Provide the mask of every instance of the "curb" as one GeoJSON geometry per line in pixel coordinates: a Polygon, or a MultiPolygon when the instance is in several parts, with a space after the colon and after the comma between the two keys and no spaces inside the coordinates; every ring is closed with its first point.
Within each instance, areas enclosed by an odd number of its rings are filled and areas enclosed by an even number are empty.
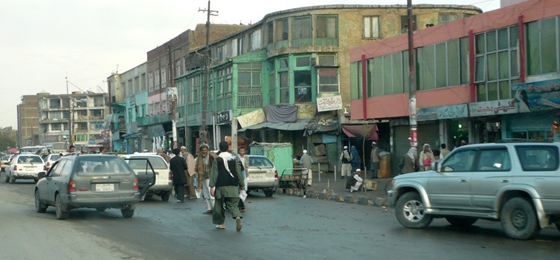
{"type": "Polygon", "coordinates": [[[385,197],[372,197],[362,196],[360,192],[356,192],[357,196],[351,195],[342,195],[334,193],[334,191],[329,189],[325,189],[321,191],[307,190],[305,195],[301,192],[296,189],[287,188],[285,194],[279,193],[287,196],[295,196],[304,198],[324,200],[327,201],[339,202],[353,204],[370,206],[381,207],[385,208],[388,204],[385,197]]]}

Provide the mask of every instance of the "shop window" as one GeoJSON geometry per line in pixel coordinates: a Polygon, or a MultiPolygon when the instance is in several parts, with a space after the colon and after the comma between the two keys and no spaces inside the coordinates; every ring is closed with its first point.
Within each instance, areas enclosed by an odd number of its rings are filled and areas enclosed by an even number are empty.
{"type": "Polygon", "coordinates": [[[559,20],[557,16],[549,19],[527,23],[527,69],[529,76],[555,72],[559,72],[558,59],[559,46],[558,37],[559,31],[558,26],[559,20]]]}

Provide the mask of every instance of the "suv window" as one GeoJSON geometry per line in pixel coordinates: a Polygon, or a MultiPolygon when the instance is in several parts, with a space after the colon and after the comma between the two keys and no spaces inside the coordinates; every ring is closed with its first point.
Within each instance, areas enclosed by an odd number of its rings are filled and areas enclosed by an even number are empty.
{"type": "Polygon", "coordinates": [[[520,145],[515,147],[523,170],[526,171],[553,171],[558,169],[558,149],[554,146],[538,146],[520,145]]]}
{"type": "Polygon", "coordinates": [[[504,149],[496,149],[482,150],[480,153],[480,159],[477,168],[478,171],[507,171],[511,170],[511,163],[509,155],[507,149],[503,148],[504,149]]]}
{"type": "Polygon", "coordinates": [[[55,165],[53,169],[50,172],[50,177],[57,177],[61,176],[61,172],[63,167],[66,162],[66,160],[64,160],[55,165]]]}
{"type": "Polygon", "coordinates": [[[86,158],[79,158],[77,169],[78,175],[96,175],[100,174],[105,175],[131,174],[133,173],[126,163],[121,158],[117,157],[90,157],[86,158]]]}
{"type": "MultiPolygon", "coordinates": [[[[155,157],[130,157],[133,158],[148,158],[154,169],[167,169],[167,165],[163,158],[159,156],[155,157]]],[[[147,164],[145,160],[127,160],[127,162],[130,166],[131,168],[136,169],[144,169],[150,166],[147,166],[147,164]]]]}
{"type": "Polygon", "coordinates": [[[467,150],[462,150],[454,153],[447,156],[441,167],[442,171],[447,172],[456,172],[471,171],[473,167],[474,159],[476,155],[476,150],[466,149],[467,150]]]}

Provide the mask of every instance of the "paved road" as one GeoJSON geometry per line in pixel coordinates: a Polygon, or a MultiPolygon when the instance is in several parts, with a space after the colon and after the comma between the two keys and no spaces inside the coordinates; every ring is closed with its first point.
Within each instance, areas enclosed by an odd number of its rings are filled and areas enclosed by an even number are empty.
{"type": "Polygon", "coordinates": [[[515,241],[506,237],[497,222],[480,221],[471,229],[459,229],[451,227],[442,219],[435,220],[429,228],[422,230],[405,229],[398,224],[391,209],[281,195],[267,198],[259,192],[249,197],[242,232],[235,232],[235,222],[229,217],[226,222],[226,230],[216,230],[209,216],[201,214],[204,210],[204,203],[199,200],[188,201],[184,205],[173,202],[164,203],[156,200],[141,203],[132,219],[123,219],[119,210],[112,209],[102,212],[86,209],[71,211],[69,220],[57,221],[52,207],[44,214],[34,213],[31,182],[12,185],[1,182],[0,187],[0,200],[3,210],[0,214],[0,224],[3,228],[0,238],[0,259],[36,259],[35,254],[21,258],[14,254],[6,255],[6,251],[27,253],[32,244],[41,243],[40,249],[45,252],[42,259],[60,259],[60,256],[80,254],[84,259],[110,259],[106,255],[122,259],[372,259],[403,259],[407,258],[424,259],[557,259],[560,252],[560,233],[554,228],[545,229],[534,241],[515,241]],[[61,230],[52,237],[42,233],[54,230],[61,230]],[[79,248],[69,252],[74,243],[82,244],[79,248]],[[63,252],[45,249],[55,245],[63,252]],[[83,247],[84,241],[91,241],[91,247],[83,247]],[[5,231],[6,225],[10,226],[8,236],[5,231]],[[44,228],[53,225],[53,230],[44,228]]]}

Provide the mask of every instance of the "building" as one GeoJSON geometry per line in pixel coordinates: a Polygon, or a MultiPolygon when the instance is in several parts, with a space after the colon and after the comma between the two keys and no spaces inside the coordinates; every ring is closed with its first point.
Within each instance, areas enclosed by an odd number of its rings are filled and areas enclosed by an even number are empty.
{"type": "Polygon", "coordinates": [[[109,87],[109,94],[110,98],[109,107],[111,108],[109,116],[109,126],[111,148],[115,151],[130,153],[147,149],[151,149],[151,142],[149,142],[145,131],[138,127],[137,118],[142,118],[147,115],[147,82],[146,63],[142,64],[123,73],[113,73],[107,80],[109,87]]]}
{"type": "Polygon", "coordinates": [[[38,93],[37,100],[38,129],[37,133],[39,141],[35,145],[44,145],[64,142],[75,145],[77,151],[88,151],[97,150],[102,146],[108,147],[108,139],[102,135],[106,128],[106,116],[108,113],[108,107],[105,101],[108,96],[106,93],[96,93],[89,91],[85,92],[73,92],[70,94],[60,94],[38,93]]]}
{"type": "MultiPolygon", "coordinates": [[[[207,52],[203,47],[189,53],[187,72],[175,78],[179,96],[176,113],[183,114],[185,119],[180,127],[186,127],[186,144],[198,146],[203,117],[207,125],[211,147],[216,148],[216,143],[228,136],[233,136],[233,140],[246,139],[262,142],[289,142],[293,144],[295,156],[299,156],[305,148],[309,150],[317,162],[328,164],[331,170],[336,164],[342,141],[340,134],[340,126],[362,123],[347,119],[344,110],[350,108],[350,87],[352,75],[350,68],[349,52],[351,48],[398,35],[406,31],[406,5],[325,5],[290,9],[268,14],[260,21],[238,32],[212,42],[209,47],[210,55],[209,78],[206,90],[204,63],[199,54],[207,52]],[[204,110],[204,95],[207,89],[208,105],[204,110]]],[[[423,25],[440,24],[482,13],[481,9],[471,6],[449,5],[416,5],[415,30],[423,29],[423,25]]]]}
{"type": "Polygon", "coordinates": [[[48,94],[44,91],[35,95],[23,95],[21,98],[21,104],[17,104],[17,129],[18,129],[16,142],[18,147],[41,145],[39,136],[40,130],[39,132],[38,101],[43,95],[48,94]]]}
{"type": "MultiPolygon", "coordinates": [[[[416,95],[418,130],[418,140],[419,144],[428,143],[435,149],[443,142],[452,148],[461,141],[472,143],[491,142],[507,138],[539,140],[551,138],[552,123],[560,118],[560,43],[558,39],[560,32],[560,7],[555,0],[532,0],[418,31],[414,35],[414,40],[417,90],[416,95]]],[[[363,121],[374,120],[386,120],[379,128],[387,129],[380,138],[391,144],[391,151],[400,157],[408,150],[410,133],[409,122],[408,42],[405,34],[354,48],[350,52],[351,74],[351,119],[363,121]]],[[[395,167],[398,160],[392,160],[395,167]]]]}

